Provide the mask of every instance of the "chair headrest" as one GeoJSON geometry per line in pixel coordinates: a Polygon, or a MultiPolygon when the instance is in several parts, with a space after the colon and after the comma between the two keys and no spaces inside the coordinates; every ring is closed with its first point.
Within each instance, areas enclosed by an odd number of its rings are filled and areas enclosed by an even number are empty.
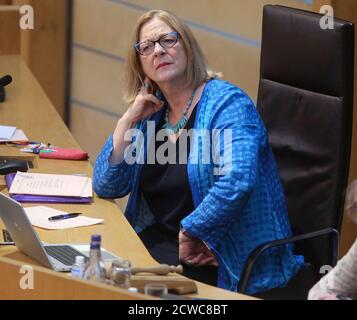
{"type": "Polygon", "coordinates": [[[348,63],[350,68],[353,57],[345,57],[345,52],[354,52],[345,46],[353,46],[354,29],[352,23],[334,17],[334,28],[324,30],[319,26],[322,15],[306,11],[273,5],[265,5],[264,10],[263,21],[262,44],[261,68],[261,77],[292,86],[332,96],[344,96],[346,76],[344,72],[348,63]]]}

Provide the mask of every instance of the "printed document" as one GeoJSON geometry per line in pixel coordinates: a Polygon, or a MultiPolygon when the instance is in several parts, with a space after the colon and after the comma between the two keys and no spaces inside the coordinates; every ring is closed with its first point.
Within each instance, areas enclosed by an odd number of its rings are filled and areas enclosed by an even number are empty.
{"type": "Polygon", "coordinates": [[[88,177],[69,175],[52,174],[32,173],[17,172],[9,191],[10,194],[29,194],[34,195],[57,196],[80,197],[92,197],[92,179],[88,177]]]}

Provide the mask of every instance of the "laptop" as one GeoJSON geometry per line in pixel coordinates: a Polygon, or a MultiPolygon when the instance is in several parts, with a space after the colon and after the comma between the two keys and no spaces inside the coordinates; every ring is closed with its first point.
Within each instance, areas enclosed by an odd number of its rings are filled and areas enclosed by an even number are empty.
{"type": "MultiPolygon", "coordinates": [[[[0,192],[0,216],[16,246],[20,251],[34,259],[43,265],[53,270],[63,272],[70,271],[76,256],[84,256],[85,260],[89,258],[90,246],[87,244],[43,244],[38,237],[21,204],[0,192]]],[[[120,258],[103,248],[101,248],[102,258],[106,263],[120,258]]]]}

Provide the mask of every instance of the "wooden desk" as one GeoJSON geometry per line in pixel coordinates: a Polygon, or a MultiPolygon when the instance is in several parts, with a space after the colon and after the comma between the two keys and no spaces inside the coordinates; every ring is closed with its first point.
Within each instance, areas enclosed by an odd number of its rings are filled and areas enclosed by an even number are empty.
{"type": "MultiPolygon", "coordinates": [[[[0,56],[0,74],[11,74],[14,82],[6,88],[7,94],[5,103],[0,103],[0,124],[5,125],[13,125],[24,130],[30,140],[39,141],[63,147],[78,147],[78,145],[34,77],[19,56],[0,56]]],[[[112,200],[99,199],[96,195],[92,204],[50,204],[51,207],[69,212],[81,212],[88,216],[104,219],[104,224],[74,229],[50,231],[35,228],[42,241],[50,243],[89,243],[91,234],[102,234],[103,247],[124,258],[130,259],[135,266],[156,265],[157,263],[150,255],[122,213],[112,200]]],[[[88,161],[65,161],[41,159],[33,155],[29,155],[35,158],[35,168],[30,170],[36,172],[45,172],[69,174],[81,173],[92,174],[92,167],[88,161]]],[[[199,292],[196,296],[214,299],[252,299],[250,297],[220,289],[197,282],[199,292]]],[[[0,256],[38,265],[38,264],[18,251],[13,247],[0,247],[0,256]]],[[[28,154],[20,153],[18,148],[8,145],[0,145],[0,156],[29,156],[28,154]]],[[[0,175],[0,191],[7,193],[3,177],[0,175]]],[[[0,271],[0,298],[7,298],[1,295],[1,283],[6,280],[4,274],[0,271]]],[[[24,204],[25,208],[39,204],[24,204]]],[[[57,274],[49,269],[46,274],[57,274]]],[[[53,298],[62,298],[59,293],[53,298]]],[[[81,298],[81,295],[74,295],[74,298],[81,298]]],[[[4,228],[2,222],[0,222],[0,228],[4,228]]],[[[45,292],[41,298],[46,298],[45,292]]],[[[69,298],[64,293],[63,298],[69,298]]]]}

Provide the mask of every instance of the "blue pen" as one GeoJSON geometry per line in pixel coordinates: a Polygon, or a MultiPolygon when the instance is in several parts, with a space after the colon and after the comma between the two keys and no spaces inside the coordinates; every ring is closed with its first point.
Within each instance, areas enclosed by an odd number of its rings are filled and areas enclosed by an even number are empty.
{"type": "Polygon", "coordinates": [[[67,219],[76,217],[80,215],[82,213],[71,213],[67,214],[53,216],[48,218],[48,220],[53,222],[54,221],[64,220],[67,219]]]}
{"type": "Polygon", "coordinates": [[[33,148],[32,149],[33,153],[35,154],[39,154],[41,149],[41,146],[37,146],[33,148]]]}

